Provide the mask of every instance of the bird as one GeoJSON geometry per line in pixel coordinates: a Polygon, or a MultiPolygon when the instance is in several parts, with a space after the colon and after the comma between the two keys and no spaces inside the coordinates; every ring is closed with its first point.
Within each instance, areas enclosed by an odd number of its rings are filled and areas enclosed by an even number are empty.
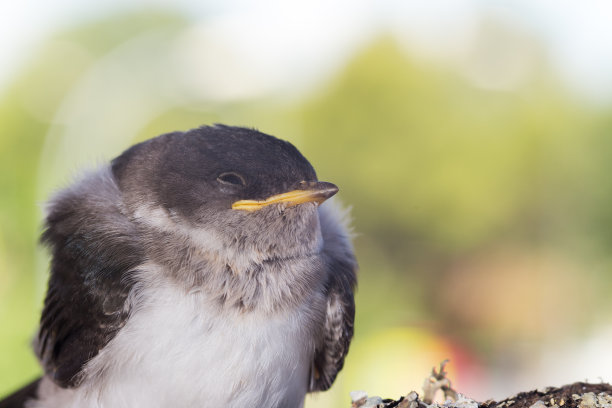
{"type": "Polygon", "coordinates": [[[54,194],[48,202],[41,240],[51,254],[48,286],[33,347],[45,374],[1,402],[0,407],[55,408],[187,407],[302,408],[306,393],[328,390],[342,368],[354,331],[356,274],[358,269],[347,212],[331,199],[338,191],[337,185],[319,180],[312,165],[291,143],[251,128],[215,124],[161,135],[132,146],[111,161],[79,176],[74,183],[54,194]]]}

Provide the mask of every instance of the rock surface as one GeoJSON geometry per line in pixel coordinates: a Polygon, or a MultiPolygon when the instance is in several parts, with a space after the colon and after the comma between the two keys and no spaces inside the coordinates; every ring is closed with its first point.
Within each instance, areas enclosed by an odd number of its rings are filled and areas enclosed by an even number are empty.
{"type": "Polygon", "coordinates": [[[612,385],[605,383],[594,384],[578,382],[560,387],[552,387],[524,392],[500,401],[494,401],[478,402],[460,393],[453,389],[444,369],[448,361],[444,361],[440,365],[439,370],[433,369],[430,375],[424,382],[422,399],[415,391],[413,391],[397,400],[369,397],[365,391],[356,391],[351,393],[352,403],[352,408],[612,408],[612,385]],[[443,391],[445,402],[441,404],[433,402],[438,391],[443,391]]]}
{"type": "Polygon", "coordinates": [[[579,382],[561,387],[552,387],[520,393],[500,401],[493,401],[479,402],[458,393],[456,400],[447,399],[443,404],[425,402],[420,399],[418,394],[414,391],[396,400],[388,399],[382,399],[378,397],[368,397],[365,392],[359,392],[360,399],[353,401],[352,408],[480,408],[612,408],[612,385],[605,383],[594,384],[579,382]]]}

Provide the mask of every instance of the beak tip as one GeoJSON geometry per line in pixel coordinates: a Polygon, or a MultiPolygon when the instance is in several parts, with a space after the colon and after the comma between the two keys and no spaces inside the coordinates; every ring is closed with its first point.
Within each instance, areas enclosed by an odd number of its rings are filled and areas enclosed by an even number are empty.
{"type": "Polygon", "coordinates": [[[325,183],[329,186],[326,186],[325,192],[328,198],[330,198],[339,192],[339,188],[335,185],[331,183],[325,183]]]}
{"type": "Polygon", "coordinates": [[[324,182],[318,181],[320,182],[315,182],[311,184],[309,190],[316,192],[316,195],[323,199],[322,202],[330,198],[336,194],[340,190],[335,184],[328,182],[324,182]]]}

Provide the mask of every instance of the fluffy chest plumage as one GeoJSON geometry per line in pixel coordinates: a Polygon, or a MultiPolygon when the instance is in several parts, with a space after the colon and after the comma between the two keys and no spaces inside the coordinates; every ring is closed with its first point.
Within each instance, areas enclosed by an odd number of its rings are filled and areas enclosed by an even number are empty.
{"type": "MultiPolygon", "coordinates": [[[[210,407],[214,406],[233,407],[301,407],[307,390],[314,347],[313,322],[308,320],[312,313],[308,311],[312,305],[306,303],[294,309],[273,315],[225,309],[210,301],[200,292],[186,294],[175,287],[168,286],[145,292],[133,314],[117,335],[85,368],[86,378],[82,385],[73,392],[69,406],[76,407],[210,407]]],[[[312,301],[318,302],[314,294],[312,301]]]]}

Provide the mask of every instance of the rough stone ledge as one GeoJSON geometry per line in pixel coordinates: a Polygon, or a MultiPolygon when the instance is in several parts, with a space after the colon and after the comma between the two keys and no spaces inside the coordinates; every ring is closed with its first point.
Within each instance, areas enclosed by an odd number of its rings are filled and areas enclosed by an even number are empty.
{"type": "Polygon", "coordinates": [[[370,397],[363,391],[355,391],[351,393],[352,408],[612,408],[612,385],[603,382],[598,384],[578,382],[560,387],[552,387],[519,393],[513,396],[500,401],[492,401],[478,402],[460,393],[453,389],[444,369],[448,361],[444,361],[440,365],[439,370],[433,369],[430,375],[424,382],[422,398],[417,392],[413,391],[397,400],[385,399],[376,396],[370,397]],[[443,391],[445,402],[440,404],[433,402],[438,391],[443,391]]]}

